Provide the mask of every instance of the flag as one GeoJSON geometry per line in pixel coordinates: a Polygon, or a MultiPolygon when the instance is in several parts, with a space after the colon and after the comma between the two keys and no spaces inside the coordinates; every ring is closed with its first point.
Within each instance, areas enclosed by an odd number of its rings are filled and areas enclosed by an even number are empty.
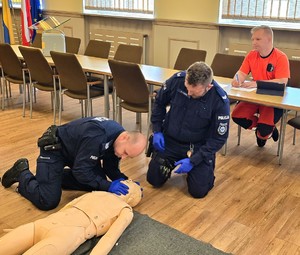
{"type": "Polygon", "coordinates": [[[21,12],[22,30],[22,44],[28,46],[30,45],[32,34],[32,30],[29,29],[29,25],[30,27],[32,24],[30,9],[30,0],[21,0],[21,12]]]}
{"type": "MultiPolygon", "coordinates": [[[[30,0],[31,9],[31,13],[32,23],[33,24],[43,19],[42,14],[41,4],[40,0],[30,0]]],[[[36,32],[34,29],[32,37],[32,41],[34,41],[35,36],[36,32]]]]}
{"type": "Polygon", "coordinates": [[[4,38],[4,42],[7,43],[13,44],[15,43],[13,31],[13,26],[11,14],[11,9],[12,5],[11,4],[11,0],[2,0],[2,8],[3,16],[2,14],[3,22],[4,38]]]}

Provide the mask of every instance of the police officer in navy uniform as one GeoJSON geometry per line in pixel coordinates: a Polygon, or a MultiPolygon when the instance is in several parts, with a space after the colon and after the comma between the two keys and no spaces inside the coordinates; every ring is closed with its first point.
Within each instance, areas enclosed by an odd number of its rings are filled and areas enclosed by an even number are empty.
{"type": "Polygon", "coordinates": [[[5,172],[2,179],[2,185],[6,188],[19,181],[18,192],[30,201],[41,210],[49,210],[54,208],[59,204],[61,196],[62,188],[88,191],[97,190],[108,191],[119,195],[128,193],[128,187],[120,181],[129,178],[119,170],[119,160],[128,157],[134,157],[142,153],[146,145],[146,139],[144,135],[139,132],[131,131],[133,132],[125,131],[123,127],[115,121],[102,117],[89,117],[76,120],[61,126],[51,126],[43,135],[39,140],[40,154],[37,160],[37,165],[36,176],[29,169],[28,160],[23,158],[16,161],[12,168],[5,172]]]}
{"type": "Polygon", "coordinates": [[[225,91],[213,79],[213,71],[205,62],[195,62],[185,71],[177,73],[167,80],[156,96],[152,112],[151,119],[153,130],[153,145],[154,149],[147,173],[147,181],[155,187],[161,187],[170,177],[173,170],[177,174],[187,174],[187,180],[188,192],[195,198],[204,198],[214,185],[215,154],[225,143],[228,137],[228,133],[230,116],[230,107],[229,100],[225,91]]]}

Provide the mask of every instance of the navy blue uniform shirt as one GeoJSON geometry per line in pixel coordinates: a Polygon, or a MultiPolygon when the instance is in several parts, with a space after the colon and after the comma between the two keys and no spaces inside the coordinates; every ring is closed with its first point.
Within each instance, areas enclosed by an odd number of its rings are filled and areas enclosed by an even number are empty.
{"type": "Polygon", "coordinates": [[[162,132],[166,135],[175,140],[185,144],[189,143],[198,145],[199,150],[194,153],[191,158],[191,162],[195,165],[199,164],[203,160],[212,158],[211,156],[217,152],[225,143],[228,137],[228,133],[230,117],[230,104],[226,92],[214,81],[212,82],[213,86],[204,96],[196,99],[188,96],[188,92],[184,84],[186,72],[178,72],[165,82],[160,90],[159,90],[154,103],[154,107],[152,111],[151,120],[154,132],[162,132]],[[168,105],[170,107],[167,112],[168,105]]]}
{"type": "Polygon", "coordinates": [[[77,180],[79,182],[90,186],[96,190],[108,190],[110,183],[106,179],[100,178],[94,171],[99,165],[101,160],[103,160],[103,168],[106,174],[111,180],[115,180],[119,178],[127,178],[119,169],[119,163],[120,159],[114,154],[113,144],[115,140],[121,133],[125,131],[123,127],[118,122],[101,117],[89,117],[79,119],[58,127],[58,137],[60,138],[62,145],[62,152],[66,161],[66,165],[70,167],[74,176],[77,180]]]}

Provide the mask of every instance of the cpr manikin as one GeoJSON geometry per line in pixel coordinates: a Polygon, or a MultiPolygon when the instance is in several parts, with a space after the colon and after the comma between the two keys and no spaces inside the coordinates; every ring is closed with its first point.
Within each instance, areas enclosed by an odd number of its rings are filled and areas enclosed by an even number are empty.
{"type": "Polygon", "coordinates": [[[140,202],[142,195],[141,186],[130,180],[121,181],[129,187],[129,191],[126,196],[122,195],[119,196],[115,194],[103,191],[96,191],[85,194],[73,200],[60,210],[42,219],[26,224],[20,226],[0,238],[0,254],[10,255],[17,254],[22,254],[26,255],[33,254],[54,254],[59,255],[72,253],[83,243],[87,240],[95,236],[103,236],[101,238],[90,254],[95,255],[108,254],[123,232],[133,219],[133,212],[132,207],[136,205],[140,202]]]}

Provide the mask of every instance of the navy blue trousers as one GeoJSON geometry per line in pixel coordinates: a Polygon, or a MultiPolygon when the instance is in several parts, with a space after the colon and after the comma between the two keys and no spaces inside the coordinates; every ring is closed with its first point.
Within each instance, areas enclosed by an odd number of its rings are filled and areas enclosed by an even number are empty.
{"type": "MultiPolygon", "coordinates": [[[[73,176],[70,169],[65,169],[66,163],[61,151],[46,151],[40,148],[40,155],[37,160],[36,176],[29,170],[23,171],[19,178],[19,185],[18,189],[19,193],[33,203],[38,208],[42,210],[50,210],[56,208],[60,201],[62,192],[62,188],[77,190],[91,191],[93,189],[89,186],[79,183],[73,176]]],[[[94,170],[97,174],[106,179],[105,173],[99,164],[94,170]]]]}
{"type": "MultiPolygon", "coordinates": [[[[171,162],[177,161],[187,157],[187,152],[190,148],[190,144],[182,144],[177,142],[170,138],[165,136],[165,150],[163,153],[157,152],[150,161],[147,173],[147,181],[155,187],[162,187],[169,177],[165,175],[162,171],[162,165],[159,159],[167,159],[171,162]]],[[[215,162],[215,154],[212,159],[204,161],[204,160],[198,165],[194,166],[191,171],[187,175],[187,181],[188,191],[190,195],[196,198],[202,198],[206,196],[209,191],[213,188],[215,178],[214,174],[215,162]]],[[[195,145],[194,150],[196,152],[200,145],[195,145]]]]}

